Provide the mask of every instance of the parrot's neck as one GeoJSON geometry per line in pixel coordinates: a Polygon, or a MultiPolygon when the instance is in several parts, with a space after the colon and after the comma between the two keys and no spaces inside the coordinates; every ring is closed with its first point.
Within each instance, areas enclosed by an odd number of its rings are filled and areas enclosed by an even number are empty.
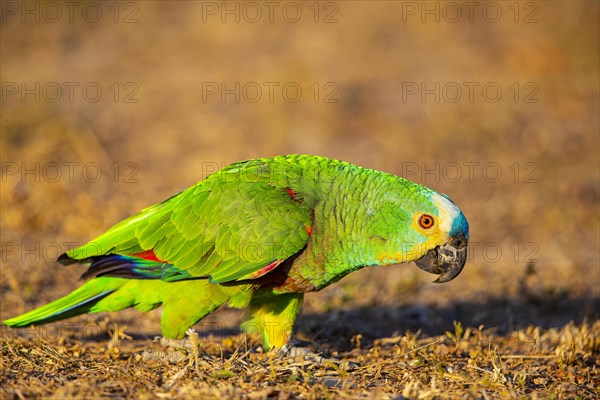
{"type": "Polygon", "coordinates": [[[339,280],[349,273],[364,267],[391,263],[381,259],[378,255],[394,251],[394,263],[408,260],[393,239],[398,227],[391,227],[386,216],[390,213],[390,219],[399,218],[394,207],[389,210],[384,207],[395,202],[401,203],[403,197],[413,196],[420,186],[391,175],[328,159],[317,160],[322,168],[307,167],[303,164],[304,158],[300,156],[293,156],[295,162],[283,168],[275,167],[275,171],[286,173],[273,173],[278,179],[277,187],[288,188],[302,197],[302,206],[310,208],[313,216],[310,237],[305,248],[290,262],[285,263],[278,267],[282,280],[275,284],[272,280],[269,286],[276,292],[305,292],[319,290],[339,280]]]}
{"type": "Polygon", "coordinates": [[[328,195],[316,204],[313,210],[313,220],[311,236],[305,248],[293,261],[287,272],[287,278],[280,287],[274,290],[285,292],[300,292],[317,291],[339,280],[351,272],[366,266],[379,264],[378,260],[370,255],[374,254],[364,242],[368,208],[363,205],[370,200],[365,197],[371,188],[367,185],[351,188],[345,187],[343,182],[333,182],[328,187],[328,195]]]}

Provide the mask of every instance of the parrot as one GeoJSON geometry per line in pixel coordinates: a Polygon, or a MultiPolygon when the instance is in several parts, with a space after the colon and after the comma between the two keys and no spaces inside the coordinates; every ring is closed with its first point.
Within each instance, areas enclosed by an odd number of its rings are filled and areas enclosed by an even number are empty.
{"type": "Polygon", "coordinates": [[[57,321],[86,313],[111,312],[133,307],[145,313],[162,305],[160,326],[164,338],[181,339],[192,326],[223,305],[244,310],[240,328],[243,332],[260,336],[264,350],[282,349],[292,339],[295,321],[306,293],[319,291],[361,268],[413,262],[421,269],[438,276],[434,283],[448,282],[460,274],[466,262],[469,226],[465,216],[448,196],[395,175],[320,156],[292,154],[237,162],[223,168],[183,191],[118,223],[90,242],[60,255],[57,261],[64,265],[79,263],[88,266],[81,278],[85,283],[69,294],[55,301],[2,322],[9,327],[25,327],[57,321]]]}

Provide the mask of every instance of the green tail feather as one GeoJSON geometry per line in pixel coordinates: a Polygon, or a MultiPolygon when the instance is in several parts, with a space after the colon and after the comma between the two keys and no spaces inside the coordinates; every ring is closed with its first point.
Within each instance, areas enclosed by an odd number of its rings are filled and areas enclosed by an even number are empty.
{"type": "Polygon", "coordinates": [[[163,304],[161,323],[163,337],[182,338],[187,330],[205,316],[226,302],[233,302],[232,306],[246,306],[250,296],[245,285],[226,287],[211,284],[206,280],[193,280],[174,282],[166,282],[158,280],[142,280],[108,277],[99,277],[88,282],[70,294],[53,302],[19,316],[3,321],[4,324],[13,327],[24,327],[52,322],[72,317],[80,314],[122,310],[132,306],[141,311],[149,311],[163,304]]]}

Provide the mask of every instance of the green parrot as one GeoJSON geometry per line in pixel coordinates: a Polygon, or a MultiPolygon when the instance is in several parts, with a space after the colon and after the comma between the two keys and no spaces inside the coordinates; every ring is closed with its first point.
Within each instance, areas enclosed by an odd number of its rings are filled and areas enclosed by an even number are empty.
{"type": "Polygon", "coordinates": [[[181,339],[190,327],[222,305],[246,309],[241,327],[243,331],[261,335],[264,349],[283,348],[291,338],[295,321],[305,293],[320,290],[363,267],[395,264],[413,261],[422,269],[439,276],[435,282],[448,282],[462,271],[467,256],[468,224],[463,214],[447,196],[397,176],[323,157],[307,155],[287,155],[239,162],[226,167],[193,186],[120,222],[92,241],[60,256],[57,260],[65,265],[76,263],[90,264],[81,279],[93,278],[67,296],[25,314],[3,321],[8,326],[25,327],[64,319],[85,313],[117,311],[130,307],[146,312],[162,305],[161,326],[163,337],[181,339]]]}

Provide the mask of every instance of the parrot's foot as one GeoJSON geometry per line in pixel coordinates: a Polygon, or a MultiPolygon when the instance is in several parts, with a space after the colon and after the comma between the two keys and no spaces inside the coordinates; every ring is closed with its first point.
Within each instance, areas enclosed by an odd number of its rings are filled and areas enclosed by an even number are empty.
{"type": "Polygon", "coordinates": [[[188,338],[178,339],[174,339],[162,337],[155,337],[153,341],[159,343],[163,347],[170,347],[176,349],[185,349],[189,350],[192,348],[192,344],[188,338]]]}
{"type": "Polygon", "coordinates": [[[323,357],[320,353],[316,353],[310,350],[307,345],[291,339],[288,343],[278,350],[278,354],[284,357],[309,361],[318,364],[331,364],[337,367],[343,364],[346,370],[352,370],[358,368],[359,364],[333,358],[323,357]]]}
{"type": "Polygon", "coordinates": [[[168,351],[159,351],[152,349],[145,350],[142,354],[143,360],[150,360],[167,361],[176,363],[187,358],[186,354],[192,353],[197,359],[198,351],[197,335],[193,329],[189,329],[186,333],[188,337],[181,339],[174,339],[162,337],[154,337],[153,342],[158,342],[161,347],[175,349],[168,351]]]}
{"type": "Polygon", "coordinates": [[[146,361],[151,360],[163,362],[177,363],[187,358],[183,352],[177,350],[173,351],[162,351],[154,349],[147,349],[142,352],[142,360],[146,361]]]}
{"type": "Polygon", "coordinates": [[[302,346],[299,341],[291,340],[278,350],[278,354],[284,357],[297,358],[312,361],[316,363],[322,364],[330,360],[324,357],[318,353],[315,353],[305,346],[302,346]]]}

